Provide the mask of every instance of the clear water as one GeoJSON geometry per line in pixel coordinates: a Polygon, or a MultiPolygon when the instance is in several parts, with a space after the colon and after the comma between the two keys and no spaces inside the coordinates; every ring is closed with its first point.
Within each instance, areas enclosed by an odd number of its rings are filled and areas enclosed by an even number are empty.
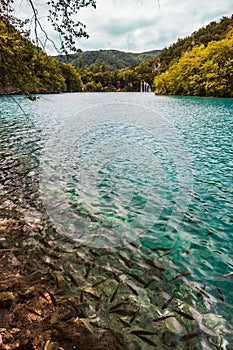
{"type": "MultiPolygon", "coordinates": [[[[172,283],[173,292],[179,289],[179,296],[185,300],[188,287],[196,302],[189,302],[199,310],[213,314],[224,322],[215,331],[224,333],[226,328],[231,334],[233,326],[233,276],[224,276],[233,271],[233,184],[233,99],[219,99],[180,97],[159,97],[152,94],[126,93],[87,94],[42,95],[35,103],[20,97],[15,97],[27,115],[8,97],[1,97],[0,151],[4,157],[12,156],[16,163],[19,157],[24,160],[25,171],[16,166],[15,172],[22,175],[25,188],[28,192],[28,202],[18,201],[17,206],[30,208],[30,202],[39,194],[44,206],[58,232],[91,249],[111,248],[125,252],[130,243],[136,246],[135,259],[139,264],[154,258],[166,268],[165,277],[170,281],[182,272],[189,271],[189,275],[172,283]],[[197,288],[203,288],[210,298],[202,303],[197,295],[197,288]],[[224,301],[220,300],[217,286],[224,296],[224,301]],[[28,185],[34,182],[37,186],[28,185]]],[[[15,182],[14,189],[22,188],[22,183],[15,182]]],[[[2,179],[1,184],[10,188],[6,180],[2,179]]],[[[14,170],[10,176],[14,178],[14,170]]]]}

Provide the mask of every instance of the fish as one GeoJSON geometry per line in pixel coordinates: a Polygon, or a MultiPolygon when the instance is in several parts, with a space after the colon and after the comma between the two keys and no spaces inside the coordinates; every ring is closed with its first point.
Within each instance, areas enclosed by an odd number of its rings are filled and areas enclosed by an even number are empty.
{"type": "Polygon", "coordinates": [[[181,273],[174,277],[171,281],[173,281],[181,277],[184,277],[189,275],[192,273],[190,271],[186,271],[182,273],[181,273]]]}
{"type": "Polygon", "coordinates": [[[44,300],[48,301],[47,297],[45,295],[42,291],[38,290],[37,291],[38,295],[42,297],[44,300]]]}
{"type": "Polygon", "coordinates": [[[48,293],[52,302],[54,306],[57,306],[57,302],[54,296],[51,292],[48,291],[48,293]]]}
{"type": "Polygon", "coordinates": [[[199,297],[197,298],[202,297],[200,296],[204,294],[202,292],[206,291],[205,290],[206,285],[204,281],[204,283],[202,289],[201,289],[197,287],[195,287],[198,291],[197,297],[199,297]]]}
{"type": "Polygon", "coordinates": [[[164,279],[163,276],[158,275],[153,273],[154,274],[151,274],[153,278],[153,279],[150,280],[144,287],[145,289],[149,287],[154,281],[159,281],[164,279]]]}
{"type": "Polygon", "coordinates": [[[133,330],[135,331],[131,331],[130,333],[138,336],[143,335],[141,336],[146,335],[154,335],[158,333],[156,332],[147,331],[141,330],[133,330]]]}
{"type": "Polygon", "coordinates": [[[167,319],[172,317],[176,317],[173,315],[164,315],[166,316],[159,317],[152,320],[152,322],[159,322],[167,319]]]}
{"type": "MultiPolygon", "coordinates": [[[[138,316],[138,312],[137,311],[134,316],[133,314],[133,317],[130,319],[129,324],[132,324],[137,317],[138,316]]],[[[140,307],[139,306],[138,310],[139,312],[140,307]]]]}
{"type": "Polygon", "coordinates": [[[190,248],[186,249],[186,251],[181,255],[185,256],[189,254],[191,252],[192,248],[191,246],[190,248]]]}
{"type": "Polygon", "coordinates": [[[72,301],[74,300],[68,299],[67,300],[69,303],[77,313],[79,316],[80,314],[80,305],[77,305],[76,302],[72,301]]]}
{"type": "Polygon", "coordinates": [[[129,323],[126,321],[125,321],[119,317],[117,319],[121,322],[124,327],[131,327],[129,323]]]}
{"type": "Polygon", "coordinates": [[[153,251],[170,251],[170,248],[158,247],[154,247],[156,248],[149,248],[153,251]]]}
{"type": "Polygon", "coordinates": [[[92,285],[92,289],[93,288],[106,281],[107,280],[109,279],[107,278],[105,278],[103,279],[99,281],[98,281],[92,285]]]}
{"type": "Polygon", "coordinates": [[[119,253],[120,259],[120,261],[123,262],[124,265],[130,269],[132,268],[132,266],[125,257],[120,254],[119,253]]]}
{"type": "Polygon", "coordinates": [[[169,251],[166,252],[160,255],[159,254],[159,258],[160,258],[167,255],[171,253],[170,249],[169,251]]]}
{"type": "Polygon", "coordinates": [[[43,276],[42,272],[39,270],[36,271],[28,275],[24,276],[23,277],[24,281],[29,282],[34,282],[36,281],[37,283],[39,279],[40,281],[43,276]]]}
{"type": "Polygon", "coordinates": [[[53,270],[56,271],[62,271],[62,268],[58,266],[56,266],[53,264],[49,262],[45,261],[42,263],[47,266],[53,270]]]}
{"type": "Polygon", "coordinates": [[[100,297],[92,292],[85,290],[85,294],[86,292],[88,294],[96,300],[99,301],[100,299],[100,297]]]}
{"type": "Polygon", "coordinates": [[[152,341],[151,340],[147,338],[142,335],[139,335],[137,334],[138,335],[134,334],[149,345],[153,346],[154,347],[158,345],[152,341]]]}
{"type": "Polygon", "coordinates": [[[79,287],[79,285],[77,281],[70,272],[69,274],[68,272],[68,275],[72,283],[77,287],[79,287]]]}
{"type": "Polygon", "coordinates": [[[111,313],[117,313],[118,315],[125,316],[134,316],[137,311],[131,310],[118,309],[109,311],[111,313]]]}
{"type": "Polygon", "coordinates": [[[109,311],[113,311],[113,310],[117,309],[122,306],[126,306],[129,304],[125,302],[121,302],[117,304],[110,307],[109,310],[109,311]]]}
{"type": "Polygon", "coordinates": [[[82,289],[80,296],[80,303],[83,303],[84,301],[84,292],[82,289]]]}
{"type": "Polygon", "coordinates": [[[157,269],[163,271],[167,269],[161,264],[152,260],[146,259],[144,259],[145,262],[152,267],[156,268],[157,269]]]}
{"type": "Polygon", "coordinates": [[[96,252],[93,250],[89,248],[90,253],[94,256],[97,257],[101,256],[96,252]]]}
{"type": "Polygon", "coordinates": [[[162,280],[165,278],[161,275],[155,274],[155,273],[150,271],[150,274],[154,280],[159,281],[157,280],[162,280]]]}
{"type": "Polygon", "coordinates": [[[27,305],[24,306],[24,307],[26,310],[27,311],[36,315],[40,317],[44,317],[43,313],[40,313],[29,306],[27,305]]]}
{"type": "Polygon", "coordinates": [[[183,317],[190,320],[195,320],[192,315],[190,315],[180,310],[174,310],[174,311],[183,317]]]}
{"type": "Polygon", "coordinates": [[[61,283],[63,279],[64,278],[60,275],[61,276],[56,276],[56,285],[59,290],[61,283]]]}
{"type": "Polygon", "coordinates": [[[186,342],[202,334],[199,332],[195,332],[197,333],[187,334],[185,335],[180,338],[180,339],[182,342],[186,342]]]}
{"type": "Polygon", "coordinates": [[[84,276],[85,280],[86,279],[88,278],[91,267],[91,265],[89,264],[87,264],[86,272],[84,276]]]}
{"type": "Polygon", "coordinates": [[[138,248],[138,244],[137,243],[133,241],[131,242],[132,241],[127,241],[127,244],[131,246],[131,247],[135,249],[136,248],[138,248]]]}
{"type": "Polygon", "coordinates": [[[116,290],[115,290],[110,299],[110,303],[112,303],[115,299],[117,293],[119,289],[120,283],[118,283],[116,290]]]}
{"type": "Polygon", "coordinates": [[[220,289],[216,286],[216,288],[218,292],[219,299],[222,301],[224,301],[224,297],[220,289]]]}
{"type": "Polygon", "coordinates": [[[225,277],[233,276],[233,272],[229,272],[231,273],[225,274],[222,276],[225,277]]]}
{"type": "Polygon", "coordinates": [[[138,276],[134,274],[129,273],[130,276],[132,277],[141,284],[145,286],[146,285],[145,281],[138,276]]]}
{"type": "Polygon", "coordinates": [[[82,264],[82,260],[79,255],[78,257],[77,255],[77,262],[80,266],[82,264]]]}
{"type": "Polygon", "coordinates": [[[210,297],[205,291],[205,290],[198,287],[195,287],[197,290],[199,294],[198,296],[200,296],[200,294],[208,298],[209,300],[210,298],[210,297]]]}
{"type": "Polygon", "coordinates": [[[134,294],[137,296],[138,296],[138,292],[136,288],[132,285],[133,284],[128,281],[125,281],[125,283],[130,289],[133,293],[134,294]]]}
{"type": "Polygon", "coordinates": [[[151,280],[146,284],[144,288],[146,289],[147,288],[156,280],[154,279],[151,280]]]}
{"type": "Polygon", "coordinates": [[[207,233],[207,236],[213,235],[215,232],[213,229],[207,233]]]}
{"type": "Polygon", "coordinates": [[[174,297],[174,293],[172,296],[165,301],[162,307],[162,310],[165,310],[169,305],[173,299],[174,297]]]}
{"type": "Polygon", "coordinates": [[[117,272],[113,271],[113,274],[119,284],[120,283],[122,282],[121,277],[123,274],[121,272],[117,272]]]}

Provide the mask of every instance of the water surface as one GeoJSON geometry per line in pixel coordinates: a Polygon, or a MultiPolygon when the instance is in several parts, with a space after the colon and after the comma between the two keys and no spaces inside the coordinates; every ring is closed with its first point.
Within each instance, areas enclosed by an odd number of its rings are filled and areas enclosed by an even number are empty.
{"type": "MultiPolygon", "coordinates": [[[[152,94],[126,93],[87,94],[44,95],[33,103],[21,97],[16,97],[26,114],[8,97],[1,98],[1,117],[0,134],[1,158],[7,169],[1,180],[2,191],[1,196],[4,200],[3,210],[7,205],[29,211],[35,201],[41,201],[57,231],[87,249],[112,249],[117,252],[110,264],[127,277],[134,275],[144,278],[154,269],[148,263],[153,260],[162,265],[162,269],[155,266],[162,295],[173,293],[178,300],[182,300],[205,316],[205,326],[210,326],[218,334],[232,342],[228,332],[232,332],[233,322],[233,309],[232,276],[224,276],[233,271],[232,253],[233,249],[233,199],[232,186],[233,164],[232,160],[233,100],[183,97],[159,97],[152,94]],[[199,289],[203,290],[209,297],[200,296],[199,289]],[[224,297],[224,302],[219,296],[220,289],[224,297]],[[184,273],[179,279],[175,277],[184,273]]],[[[206,336],[202,338],[201,348],[213,349],[206,336]]],[[[159,301],[140,296],[148,306],[159,301]]],[[[153,285],[147,288],[154,291],[157,286],[153,285]]]]}

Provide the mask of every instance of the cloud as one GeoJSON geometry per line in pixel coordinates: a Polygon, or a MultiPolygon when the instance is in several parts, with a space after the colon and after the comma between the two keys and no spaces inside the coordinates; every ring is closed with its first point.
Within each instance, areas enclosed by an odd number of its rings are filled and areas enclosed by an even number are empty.
{"type": "MultiPolygon", "coordinates": [[[[153,49],[161,49],[175,42],[178,38],[182,38],[190,34],[201,27],[206,25],[210,22],[232,14],[232,0],[175,0],[97,0],[97,9],[90,7],[81,9],[75,19],[86,24],[90,39],[79,39],[76,45],[83,50],[114,49],[139,52],[146,51],[153,49]]],[[[42,0],[35,1],[42,16],[45,16],[45,8],[42,0]]],[[[43,21],[47,31],[51,34],[51,29],[47,23],[43,21]]],[[[22,2],[25,4],[26,0],[22,2]]]]}

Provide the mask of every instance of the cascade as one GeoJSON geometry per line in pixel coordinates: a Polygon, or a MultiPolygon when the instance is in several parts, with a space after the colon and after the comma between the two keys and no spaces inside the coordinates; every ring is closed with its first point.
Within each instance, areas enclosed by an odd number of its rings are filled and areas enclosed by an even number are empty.
{"type": "Polygon", "coordinates": [[[147,82],[143,81],[141,81],[140,84],[140,92],[150,92],[152,91],[150,86],[147,82]]]}

